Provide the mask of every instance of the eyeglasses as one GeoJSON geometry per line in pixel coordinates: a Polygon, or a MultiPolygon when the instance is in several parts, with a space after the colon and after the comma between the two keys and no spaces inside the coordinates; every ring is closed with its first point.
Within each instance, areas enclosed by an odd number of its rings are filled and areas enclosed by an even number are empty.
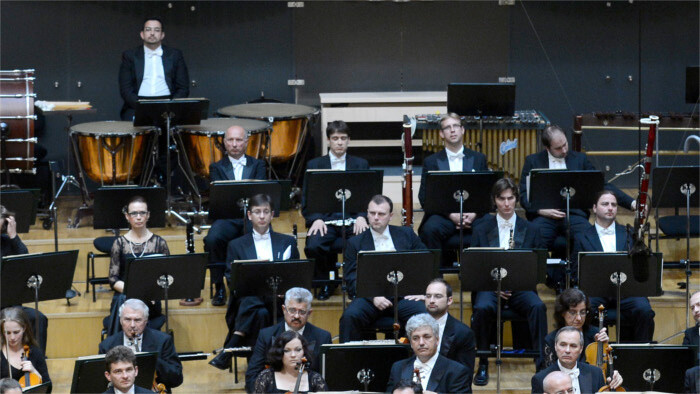
{"type": "Polygon", "coordinates": [[[290,315],[294,315],[305,316],[307,315],[308,311],[303,309],[289,308],[285,308],[285,309],[290,315]]]}
{"type": "Polygon", "coordinates": [[[131,217],[144,216],[148,215],[150,213],[147,211],[135,211],[131,212],[128,212],[128,213],[131,217]]]}
{"type": "Polygon", "coordinates": [[[588,310],[584,310],[586,309],[579,311],[578,312],[574,310],[567,310],[566,312],[569,317],[576,317],[577,315],[583,318],[584,318],[587,316],[588,312],[588,310]]]}

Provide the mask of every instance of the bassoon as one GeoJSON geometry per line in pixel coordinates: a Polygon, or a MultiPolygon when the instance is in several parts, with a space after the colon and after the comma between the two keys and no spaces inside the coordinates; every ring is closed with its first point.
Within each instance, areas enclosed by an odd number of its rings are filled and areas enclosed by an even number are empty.
{"type": "Polygon", "coordinates": [[[652,253],[644,241],[644,236],[649,227],[647,220],[647,206],[650,201],[648,197],[648,191],[652,160],[656,134],[659,121],[658,116],[651,115],[649,118],[644,118],[640,120],[640,124],[649,125],[649,130],[645,156],[638,197],[636,203],[636,212],[634,224],[633,241],[630,253],[633,263],[633,275],[636,281],[645,282],[649,276],[648,257],[652,253]]]}
{"type": "Polygon", "coordinates": [[[415,125],[416,124],[408,120],[408,123],[404,122],[403,126],[402,143],[402,148],[404,156],[403,168],[402,191],[402,201],[403,205],[402,210],[402,225],[412,227],[413,225],[413,191],[412,187],[413,165],[414,159],[412,149],[412,136],[415,125]]]}

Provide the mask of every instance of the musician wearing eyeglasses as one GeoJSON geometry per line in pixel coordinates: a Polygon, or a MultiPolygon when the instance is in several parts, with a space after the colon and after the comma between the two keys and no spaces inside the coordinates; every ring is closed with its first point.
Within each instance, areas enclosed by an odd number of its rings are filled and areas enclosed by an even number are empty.
{"type": "MultiPolygon", "coordinates": [[[[464,129],[461,123],[461,118],[456,113],[451,113],[442,117],[440,123],[440,137],[444,139],[445,149],[429,156],[423,162],[423,173],[430,171],[444,171],[463,172],[484,171],[488,170],[487,163],[485,155],[467,148],[464,144],[464,129]]],[[[462,216],[457,212],[445,216],[437,214],[426,215],[421,222],[418,232],[423,243],[430,249],[445,249],[446,242],[463,228],[464,240],[464,247],[468,247],[471,243],[472,228],[477,224],[478,218],[477,212],[465,212],[462,216]]],[[[426,183],[422,181],[419,190],[419,200],[422,207],[426,205],[426,183]]]]}
{"type": "Polygon", "coordinates": [[[575,394],[575,390],[574,390],[571,377],[567,374],[560,371],[555,371],[548,374],[544,379],[543,383],[544,393],[547,394],[575,394]]]}
{"type": "MultiPolygon", "coordinates": [[[[265,162],[250,156],[246,154],[249,136],[245,129],[239,126],[231,126],[226,130],[223,141],[227,156],[209,166],[210,181],[257,180],[266,180],[265,162]]],[[[210,279],[215,288],[214,295],[211,302],[215,306],[221,306],[226,304],[226,290],[224,284],[224,275],[226,268],[226,255],[229,242],[243,235],[244,227],[250,229],[251,225],[250,221],[244,224],[244,219],[217,219],[212,225],[204,239],[204,250],[209,252],[209,261],[210,279]]]]}
{"type": "MultiPolygon", "coordinates": [[[[683,345],[690,345],[696,347],[696,355],[700,344],[699,338],[700,330],[700,291],[697,291],[692,294],[689,300],[689,307],[695,321],[695,325],[686,329],[683,341],[683,345]]],[[[697,393],[700,389],[700,366],[695,366],[685,371],[685,380],[684,385],[686,393],[697,393]]]]}
{"type": "Polygon", "coordinates": [[[119,307],[119,319],[122,330],[108,337],[99,344],[99,354],[104,354],[116,346],[125,346],[135,352],[158,352],[156,364],[156,382],[164,384],[168,390],[181,385],[183,381],[182,365],[177,354],[172,336],[160,331],[147,327],[149,309],[144,302],[138,299],[128,299],[119,307]]]}
{"type": "MultiPolygon", "coordinates": [[[[337,278],[337,254],[342,248],[342,231],[344,226],[347,239],[366,230],[368,226],[365,213],[346,213],[346,219],[354,220],[353,224],[343,225],[341,212],[329,213],[312,212],[306,207],[305,194],[302,203],[302,211],[307,229],[306,245],[304,249],[306,257],[310,259],[315,259],[314,279],[329,279],[329,274],[333,271],[333,277],[337,278]]],[[[369,164],[365,159],[347,154],[347,150],[350,142],[350,129],[344,121],[337,120],[329,123],[326,128],[329,150],[328,154],[311,160],[307,164],[307,170],[369,170],[369,164]]],[[[324,286],[317,295],[318,300],[327,300],[335,290],[335,286],[324,286]]]]}
{"type": "Polygon", "coordinates": [[[147,17],[143,24],[143,30],[139,33],[144,45],[123,52],[119,75],[119,81],[120,93],[124,102],[121,112],[121,120],[132,121],[139,99],[157,99],[184,98],[189,96],[189,74],[181,51],[161,44],[165,36],[164,26],[161,19],[154,17],[147,17]]]}
{"type": "Polygon", "coordinates": [[[283,310],[284,321],[262,330],[257,339],[252,356],[249,361],[245,376],[247,392],[253,392],[255,381],[258,375],[265,367],[267,355],[272,344],[276,337],[286,331],[295,331],[305,338],[313,358],[307,356],[310,362],[309,369],[319,372],[321,371],[320,356],[321,345],[332,343],[331,333],[307,322],[312,313],[312,296],[311,291],[298,287],[288,289],[285,295],[283,310]]]}
{"type": "MultiPolygon", "coordinates": [[[[592,208],[595,218],[594,226],[590,226],[575,238],[574,248],[572,258],[572,263],[573,272],[578,272],[578,252],[607,252],[628,251],[632,244],[631,236],[625,227],[615,222],[618,208],[618,202],[614,192],[607,190],[603,190],[596,195],[596,202],[592,208]]],[[[647,343],[652,341],[655,327],[654,318],[655,314],[647,297],[627,297],[620,300],[621,318],[622,324],[631,325],[631,337],[630,342],[647,343]]],[[[591,306],[595,311],[601,303],[608,309],[617,307],[615,298],[591,297],[591,306]]]]}
{"type": "MultiPolygon", "coordinates": [[[[238,260],[260,260],[279,261],[299,258],[296,239],[292,236],[272,231],[270,225],[274,214],[271,196],[264,194],[257,194],[250,198],[247,215],[252,224],[252,231],[230,242],[227,251],[227,269],[226,276],[230,287],[231,283],[231,264],[238,260]]],[[[229,331],[224,343],[224,348],[232,348],[244,346],[252,346],[256,341],[260,330],[269,325],[271,301],[255,296],[238,297],[230,296],[226,314],[226,320],[229,331]]],[[[210,365],[223,370],[230,368],[232,355],[228,352],[222,352],[210,361],[210,365]]]]}
{"type": "MultiPolygon", "coordinates": [[[[578,328],[567,326],[559,329],[555,338],[555,348],[557,355],[557,362],[534,375],[531,380],[532,393],[544,393],[544,381],[546,376],[555,371],[560,371],[570,376],[576,393],[592,393],[596,392],[606,384],[601,368],[584,363],[578,361],[581,353],[583,352],[584,340],[583,334],[578,328]]],[[[608,377],[607,382],[611,389],[615,389],[621,385],[623,380],[619,373],[616,373],[613,378],[608,377]]]]}
{"type": "MultiPolygon", "coordinates": [[[[496,208],[496,215],[486,215],[475,228],[472,243],[473,247],[498,247],[506,249],[523,248],[534,248],[539,246],[539,233],[536,227],[524,219],[516,215],[515,207],[519,198],[519,193],[515,182],[508,178],[502,178],[497,181],[492,188],[491,195],[492,201],[496,208]]],[[[539,297],[536,291],[520,291],[512,292],[507,290],[501,292],[502,307],[508,307],[527,318],[532,346],[541,352],[547,329],[546,306],[539,297]]],[[[476,335],[479,350],[489,350],[490,340],[495,330],[498,300],[495,292],[484,291],[476,293],[474,299],[472,327],[476,335]]],[[[475,385],[486,385],[488,381],[488,357],[482,357],[474,381],[475,385]]]]}

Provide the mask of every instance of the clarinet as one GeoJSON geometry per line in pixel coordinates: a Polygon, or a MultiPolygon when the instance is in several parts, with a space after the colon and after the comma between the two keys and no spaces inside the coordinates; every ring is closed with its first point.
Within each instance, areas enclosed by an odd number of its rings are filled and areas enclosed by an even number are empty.
{"type": "Polygon", "coordinates": [[[412,227],[413,225],[413,193],[412,186],[413,164],[414,157],[412,151],[412,127],[410,122],[403,124],[402,147],[404,155],[402,187],[402,200],[403,204],[402,213],[402,225],[412,227]]]}

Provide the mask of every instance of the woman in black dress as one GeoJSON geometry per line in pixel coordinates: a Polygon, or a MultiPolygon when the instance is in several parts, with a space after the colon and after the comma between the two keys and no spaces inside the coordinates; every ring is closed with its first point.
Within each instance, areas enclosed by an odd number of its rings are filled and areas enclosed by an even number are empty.
{"type": "MultiPolygon", "coordinates": [[[[298,333],[290,330],[279,335],[274,341],[268,353],[268,362],[271,367],[260,372],[255,382],[254,393],[280,393],[293,392],[299,375],[299,365],[303,357],[309,360],[313,359],[308,347],[306,339],[298,333]]],[[[311,392],[328,391],[327,386],[322,376],[318,373],[305,367],[300,381],[299,392],[311,392]]]]}
{"type": "Polygon", "coordinates": [[[25,314],[20,307],[10,307],[0,311],[0,329],[2,333],[2,337],[0,341],[2,348],[2,355],[0,361],[0,378],[4,378],[9,377],[18,381],[25,372],[30,372],[39,376],[43,382],[48,382],[50,379],[44,355],[33,336],[32,332],[32,328],[25,314]],[[29,348],[29,353],[25,360],[22,359],[25,352],[24,347],[26,344],[29,348]]]}

